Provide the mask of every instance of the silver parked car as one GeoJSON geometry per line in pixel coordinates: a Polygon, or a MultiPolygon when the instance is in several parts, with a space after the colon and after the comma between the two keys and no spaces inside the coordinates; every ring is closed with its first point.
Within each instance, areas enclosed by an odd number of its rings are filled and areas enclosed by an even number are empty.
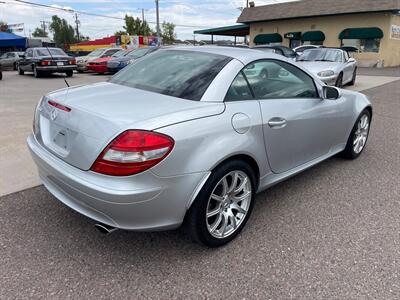
{"type": "Polygon", "coordinates": [[[29,136],[27,142],[42,181],[47,189],[64,204],[97,222],[97,227],[105,233],[118,229],[148,231],[172,229],[183,224],[194,239],[212,247],[223,245],[233,239],[242,229],[250,216],[257,193],[338,153],[353,160],[361,154],[367,142],[372,114],[371,104],[363,94],[327,86],[313,75],[282,56],[254,50],[226,47],[209,47],[165,48],[146,56],[120,71],[110,81],[56,91],[41,98],[35,112],[33,134],[29,136]],[[252,69],[266,69],[262,76],[245,76],[252,69]]]}
{"type": "Polygon", "coordinates": [[[24,56],[24,52],[9,52],[2,54],[0,57],[0,64],[2,65],[3,69],[7,69],[7,68],[15,70],[17,70],[18,63],[22,58],[24,56]]]}
{"type": "Polygon", "coordinates": [[[339,87],[346,85],[354,85],[356,80],[357,70],[357,61],[349,56],[348,52],[341,49],[333,48],[319,48],[315,49],[309,49],[304,51],[297,59],[297,63],[310,71],[328,85],[333,85],[339,87]]]}

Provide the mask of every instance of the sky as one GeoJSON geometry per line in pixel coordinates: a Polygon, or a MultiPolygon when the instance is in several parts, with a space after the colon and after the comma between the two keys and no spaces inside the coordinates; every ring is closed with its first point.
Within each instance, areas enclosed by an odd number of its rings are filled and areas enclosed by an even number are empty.
{"type": "MultiPolygon", "coordinates": [[[[182,40],[189,39],[193,39],[193,31],[207,28],[231,25],[235,24],[240,12],[239,7],[245,6],[245,0],[160,0],[160,22],[164,21],[171,22],[177,25],[176,29],[177,37],[182,40]]],[[[98,14],[118,17],[122,17],[126,14],[139,17],[141,18],[141,9],[145,9],[145,19],[149,22],[151,27],[155,28],[155,21],[156,17],[154,0],[64,0],[60,1],[46,0],[26,0],[31,2],[98,14]]],[[[24,23],[25,32],[16,34],[28,36],[36,27],[40,26],[40,21],[50,21],[52,15],[57,14],[59,17],[64,18],[73,26],[74,21],[72,13],[46,8],[34,7],[18,3],[13,0],[0,0],[0,20],[11,24],[16,23],[24,23]]],[[[82,15],[78,15],[81,23],[80,30],[82,34],[91,38],[99,38],[111,35],[116,31],[123,29],[124,22],[120,20],[111,19],[93,16],[82,15]]],[[[289,1],[287,0],[254,0],[256,6],[289,1]]],[[[196,35],[197,40],[210,38],[208,36],[200,35],[196,35]]],[[[225,37],[217,37],[217,39],[229,39],[225,37]]]]}

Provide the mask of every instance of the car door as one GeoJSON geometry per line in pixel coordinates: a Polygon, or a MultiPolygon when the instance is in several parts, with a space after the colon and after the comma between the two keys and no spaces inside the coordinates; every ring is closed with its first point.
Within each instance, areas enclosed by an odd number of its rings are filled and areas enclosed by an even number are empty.
{"type": "Polygon", "coordinates": [[[333,128],[337,126],[335,102],[321,99],[313,79],[302,70],[291,64],[278,60],[260,60],[247,66],[244,71],[255,97],[259,103],[262,116],[264,140],[269,163],[273,173],[282,173],[318,158],[328,153],[334,144],[335,136],[333,128]],[[266,70],[268,77],[254,76],[247,76],[254,68],[266,70]]]}

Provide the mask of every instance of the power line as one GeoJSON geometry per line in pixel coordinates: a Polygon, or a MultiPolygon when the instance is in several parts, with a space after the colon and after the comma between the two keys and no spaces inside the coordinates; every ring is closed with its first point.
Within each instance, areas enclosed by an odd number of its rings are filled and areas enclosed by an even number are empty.
{"type": "MultiPolygon", "coordinates": [[[[55,10],[59,10],[70,13],[78,13],[78,14],[91,16],[100,17],[111,19],[120,20],[124,21],[125,19],[126,18],[112,16],[93,13],[71,9],[68,9],[60,7],[56,7],[44,4],[37,3],[21,0],[13,0],[13,1],[27,5],[36,6],[55,10]]],[[[176,27],[197,28],[201,27],[206,28],[210,26],[196,25],[191,25],[175,24],[176,27]]],[[[150,24],[157,25],[157,22],[147,22],[150,24]]]]}

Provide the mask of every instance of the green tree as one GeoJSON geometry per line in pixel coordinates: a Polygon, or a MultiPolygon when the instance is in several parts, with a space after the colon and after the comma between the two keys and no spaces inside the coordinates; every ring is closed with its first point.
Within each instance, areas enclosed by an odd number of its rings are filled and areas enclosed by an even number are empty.
{"type": "Polygon", "coordinates": [[[135,18],[131,16],[125,15],[125,26],[123,26],[124,29],[127,34],[132,35],[141,35],[146,36],[153,35],[154,33],[147,22],[142,20],[138,18],[135,18]]]}
{"type": "Polygon", "coordinates": [[[55,15],[53,15],[52,20],[49,27],[50,29],[53,33],[53,39],[57,47],[60,47],[66,49],[69,45],[74,43],[77,42],[77,37],[76,39],[74,28],[70,25],[68,23],[65,19],[62,19],[55,15]]]}
{"type": "Polygon", "coordinates": [[[0,20],[0,32],[10,32],[10,29],[9,31],[8,26],[6,22],[0,20]]]}
{"type": "Polygon", "coordinates": [[[35,29],[32,34],[33,37],[48,37],[48,33],[43,30],[42,28],[39,27],[35,28],[35,29]]]}
{"type": "Polygon", "coordinates": [[[116,31],[114,34],[114,36],[120,36],[128,34],[126,32],[126,31],[119,30],[121,31],[116,31]]]}
{"type": "Polygon", "coordinates": [[[161,34],[162,40],[164,44],[173,44],[176,38],[175,27],[176,27],[175,24],[164,21],[161,27],[162,27],[161,34]]]}

